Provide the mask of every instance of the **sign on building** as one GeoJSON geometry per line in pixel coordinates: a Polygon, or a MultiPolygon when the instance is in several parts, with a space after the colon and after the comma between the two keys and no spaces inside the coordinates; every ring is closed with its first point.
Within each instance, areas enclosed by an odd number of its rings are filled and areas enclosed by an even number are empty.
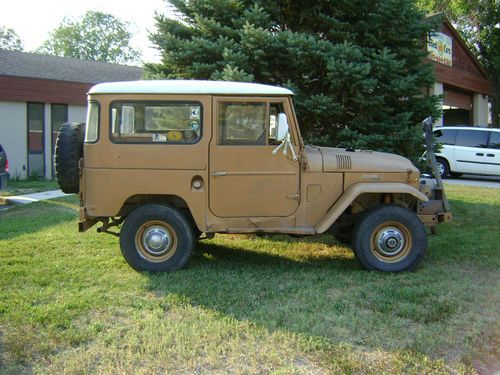
{"type": "Polygon", "coordinates": [[[437,32],[435,33],[429,33],[427,40],[427,49],[429,53],[429,59],[448,66],[452,66],[452,38],[444,33],[437,32]]]}

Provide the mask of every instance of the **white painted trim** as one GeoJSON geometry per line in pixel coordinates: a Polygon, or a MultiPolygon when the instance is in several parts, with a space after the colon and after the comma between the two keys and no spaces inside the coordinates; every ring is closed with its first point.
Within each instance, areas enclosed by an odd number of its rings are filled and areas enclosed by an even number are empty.
{"type": "Polygon", "coordinates": [[[488,96],[478,93],[473,93],[473,126],[478,127],[487,127],[488,125],[489,108],[488,107],[488,96]]]}
{"type": "Polygon", "coordinates": [[[144,94],[212,94],[255,95],[293,95],[293,92],[285,88],[267,85],[251,83],[220,81],[179,80],[158,80],[156,81],[137,81],[121,82],[103,83],[95,85],[90,89],[89,94],[133,94],[137,93],[144,94]]]}
{"type": "Polygon", "coordinates": [[[51,131],[51,118],[52,114],[51,107],[51,103],[45,103],[44,110],[44,154],[44,168],[45,166],[44,175],[44,179],[52,179],[52,155],[51,148],[52,144],[51,139],[52,136],[51,131]]]}

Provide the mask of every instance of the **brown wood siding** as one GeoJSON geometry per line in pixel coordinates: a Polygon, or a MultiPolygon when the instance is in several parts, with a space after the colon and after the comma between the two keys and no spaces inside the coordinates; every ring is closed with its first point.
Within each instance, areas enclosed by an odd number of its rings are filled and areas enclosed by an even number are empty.
{"type": "Polygon", "coordinates": [[[452,67],[447,66],[433,61],[435,69],[436,80],[445,84],[470,91],[484,94],[492,96],[493,94],[491,82],[480,67],[478,62],[461,39],[455,30],[452,30],[451,26],[444,22],[441,32],[452,37],[452,67]]]}
{"type": "Polygon", "coordinates": [[[460,40],[456,36],[456,32],[453,32],[447,24],[443,24],[441,32],[451,37],[452,39],[452,66],[456,69],[469,73],[474,76],[482,78],[487,78],[481,70],[477,64],[478,64],[475,58],[469,50],[467,46],[464,46],[460,40]]]}
{"type": "Polygon", "coordinates": [[[444,87],[444,95],[443,104],[448,105],[454,107],[465,109],[470,111],[472,108],[472,95],[469,93],[454,90],[444,87]]]}
{"type": "Polygon", "coordinates": [[[6,76],[0,76],[0,101],[11,101],[34,102],[54,103],[78,105],[86,105],[88,91],[95,84],[87,83],[81,83],[20,77],[6,76]]]}

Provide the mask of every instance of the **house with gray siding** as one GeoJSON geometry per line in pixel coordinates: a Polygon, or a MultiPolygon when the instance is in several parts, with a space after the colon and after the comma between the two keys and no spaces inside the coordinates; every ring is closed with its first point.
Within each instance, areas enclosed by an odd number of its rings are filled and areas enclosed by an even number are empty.
{"type": "Polygon", "coordinates": [[[95,84],[105,82],[138,80],[142,77],[143,69],[139,67],[128,66],[21,52],[0,50],[0,143],[6,150],[9,160],[10,174],[12,178],[26,178],[32,176],[40,178],[51,179],[54,174],[53,163],[55,143],[61,125],[65,122],[85,122],[87,91],[95,84]]]}

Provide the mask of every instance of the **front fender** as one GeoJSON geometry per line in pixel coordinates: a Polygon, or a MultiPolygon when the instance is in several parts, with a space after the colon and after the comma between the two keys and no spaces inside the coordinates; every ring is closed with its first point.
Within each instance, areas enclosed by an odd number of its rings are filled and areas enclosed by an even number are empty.
{"type": "Polygon", "coordinates": [[[331,226],[352,202],[360,195],[366,193],[396,193],[409,194],[421,201],[426,202],[428,201],[427,196],[415,188],[407,184],[401,183],[359,183],[350,186],[328,211],[315,227],[316,233],[323,233],[328,230],[331,226]]]}

